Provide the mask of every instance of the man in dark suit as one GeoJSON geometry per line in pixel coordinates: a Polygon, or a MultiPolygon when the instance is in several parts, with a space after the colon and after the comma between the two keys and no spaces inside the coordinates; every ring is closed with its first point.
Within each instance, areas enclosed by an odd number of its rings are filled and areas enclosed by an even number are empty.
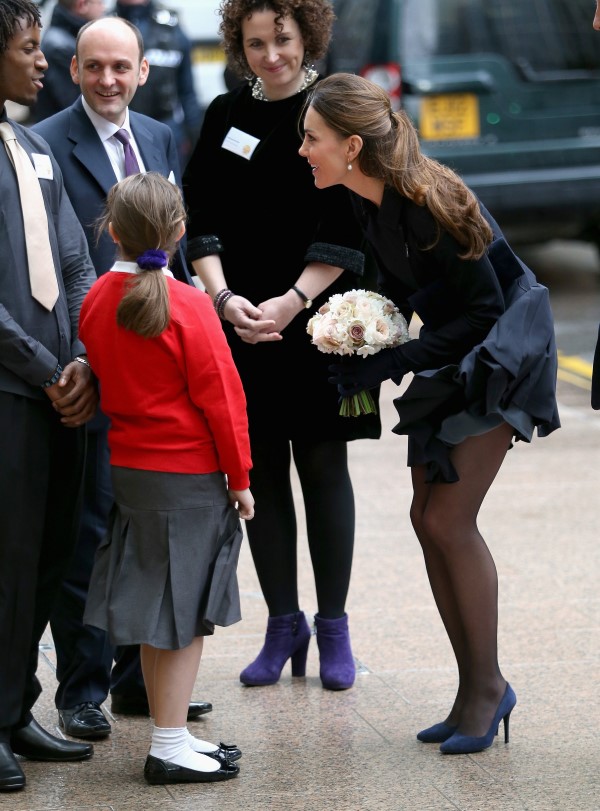
{"type": "MultiPolygon", "coordinates": [[[[115,258],[115,246],[106,232],[97,240],[95,226],[110,188],[126,175],[124,146],[121,140],[125,130],[140,171],[157,171],[181,186],[181,180],[176,141],[168,125],[129,110],[128,106],[137,88],[146,82],[150,68],[143,54],[143,42],[139,30],[126,20],[110,16],[92,21],[80,28],[71,65],[72,80],[80,86],[82,95],[70,107],[31,127],[47,140],[63,173],[67,192],[86,234],[91,257],[98,275],[110,270],[115,258]]],[[[57,655],[57,677],[59,681],[56,698],[60,726],[70,735],[83,738],[101,738],[111,733],[111,726],[101,709],[110,689],[112,713],[148,715],[148,704],[141,672],[138,647],[113,650],[104,631],[83,624],[83,613],[96,549],[104,534],[113,499],[111,486],[106,417],[100,413],[88,427],[88,450],[86,462],[83,518],[75,556],[69,575],[63,582],[58,601],[51,617],[51,628],[57,655]]],[[[172,270],[178,279],[192,283],[184,258],[184,250],[181,246],[172,270]]],[[[188,720],[213,709],[208,702],[190,704],[188,720]]]]}
{"type": "MultiPolygon", "coordinates": [[[[0,792],[23,790],[27,777],[17,756],[39,761],[78,761],[90,758],[94,750],[90,744],[63,740],[40,727],[31,711],[43,689],[36,675],[39,642],[49,620],[55,597],[75,544],[85,448],[85,422],[96,413],[97,388],[77,332],[78,311],[95,278],[84,235],[65,192],[60,171],[45,141],[7,116],[7,101],[29,107],[41,89],[47,64],[40,47],[41,23],[38,6],[29,0],[1,0],[0,15],[0,251],[4,261],[0,279],[0,528],[0,792]]],[[[2,808],[19,807],[11,802],[2,808]]],[[[31,777],[41,773],[34,767],[31,777]]]]}

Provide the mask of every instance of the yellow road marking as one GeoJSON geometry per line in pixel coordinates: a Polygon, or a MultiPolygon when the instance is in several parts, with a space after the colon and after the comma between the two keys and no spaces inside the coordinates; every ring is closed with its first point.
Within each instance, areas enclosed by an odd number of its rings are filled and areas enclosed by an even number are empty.
{"type": "Polygon", "coordinates": [[[591,389],[592,364],[577,356],[570,356],[564,355],[559,349],[558,354],[558,379],[571,384],[588,391],[591,389]]]}

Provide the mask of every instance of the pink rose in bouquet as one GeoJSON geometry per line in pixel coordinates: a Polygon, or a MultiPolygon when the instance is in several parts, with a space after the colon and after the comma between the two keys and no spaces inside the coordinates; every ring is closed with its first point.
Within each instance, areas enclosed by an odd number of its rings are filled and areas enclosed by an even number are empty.
{"type": "MultiPolygon", "coordinates": [[[[374,354],[382,349],[397,346],[409,340],[408,326],[406,320],[392,301],[374,292],[359,289],[348,291],[342,294],[335,294],[308,320],[307,331],[312,338],[312,342],[321,352],[343,355],[357,355],[365,357],[374,354]]],[[[369,391],[363,391],[350,397],[343,397],[339,413],[345,416],[357,416],[364,413],[376,413],[376,406],[369,391]]]]}

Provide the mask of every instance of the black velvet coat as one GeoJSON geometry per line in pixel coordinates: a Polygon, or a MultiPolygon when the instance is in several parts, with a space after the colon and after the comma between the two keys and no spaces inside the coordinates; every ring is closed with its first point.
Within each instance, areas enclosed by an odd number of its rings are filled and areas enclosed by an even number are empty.
{"type": "Polygon", "coordinates": [[[560,426],[556,398],[557,356],[552,315],[547,288],[538,283],[533,273],[512,251],[489,212],[480,206],[496,237],[481,259],[465,260],[458,255],[464,250],[448,232],[440,232],[430,211],[387,187],[380,208],[353,194],[351,199],[379,265],[381,291],[392,299],[409,319],[416,312],[422,322],[418,338],[392,350],[398,365],[397,383],[405,372],[415,373],[405,393],[394,401],[401,420],[393,431],[409,435],[409,464],[428,464],[428,480],[456,481],[456,474],[449,460],[449,450],[470,435],[479,434],[507,421],[513,428],[515,439],[530,441],[534,430],[544,437],[560,426]]]}
{"type": "Polygon", "coordinates": [[[362,287],[363,264],[362,233],[356,220],[345,188],[317,190],[307,161],[298,154],[301,143],[299,121],[307,92],[274,103],[254,99],[246,85],[216,98],[207,109],[200,139],[185,171],[183,182],[188,215],[188,261],[219,251],[228,288],[255,304],[285,293],[296,281],[310,259],[346,268],[341,277],[316,300],[312,309],[301,312],[283,332],[283,341],[250,345],[241,341],[226,321],[224,328],[246,392],[251,437],[271,436],[280,431],[290,439],[350,439],[379,437],[381,428],[379,416],[340,417],[337,389],[328,382],[328,365],[340,357],[322,353],[312,343],[305,329],[308,319],[332,293],[362,287]],[[222,147],[223,141],[232,126],[260,140],[249,160],[222,147]]]}

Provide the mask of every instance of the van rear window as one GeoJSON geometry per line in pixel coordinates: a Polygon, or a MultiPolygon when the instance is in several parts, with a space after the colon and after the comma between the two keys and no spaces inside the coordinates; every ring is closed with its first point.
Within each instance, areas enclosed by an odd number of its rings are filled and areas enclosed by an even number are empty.
{"type": "Polygon", "coordinates": [[[352,65],[394,61],[400,64],[439,56],[494,53],[503,55],[519,69],[525,78],[536,80],[568,78],[563,74],[577,72],[579,78],[600,71],[600,46],[597,33],[592,28],[593,0],[368,0],[337,0],[335,7],[337,19],[332,46],[337,70],[353,69],[352,65]]]}
{"type": "Polygon", "coordinates": [[[438,55],[496,53],[502,54],[526,74],[542,73],[570,71],[595,71],[600,69],[600,47],[597,33],[592,29],[593,3],[589,0],[502,0],[496,3],[489,0],[406,0],[402,5],[400,32],[402,38],[400,59],[404,61],[438,55]]]}

